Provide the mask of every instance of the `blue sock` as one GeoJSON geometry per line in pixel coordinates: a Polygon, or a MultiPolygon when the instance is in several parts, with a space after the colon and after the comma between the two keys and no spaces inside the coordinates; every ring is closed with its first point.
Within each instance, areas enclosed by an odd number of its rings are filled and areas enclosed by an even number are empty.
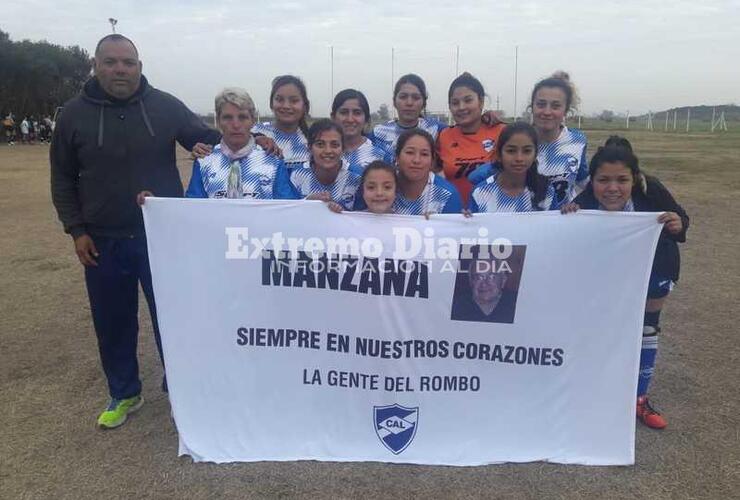
{"type": "Polygon", "coordinates": [[[643,331],[642,346],[640,356],[637,395],[638,397],[646,394],[653,374],[657,353],[659,328],[658,323],[660,311],[653,313],[645,313],[645,324],[643,331]],[[650,319],[647,315],[651,315],[650,319]]]}

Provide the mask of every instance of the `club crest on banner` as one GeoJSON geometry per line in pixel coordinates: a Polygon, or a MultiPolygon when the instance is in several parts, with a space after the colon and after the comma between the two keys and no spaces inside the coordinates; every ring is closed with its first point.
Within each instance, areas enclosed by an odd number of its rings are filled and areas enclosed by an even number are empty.
{"type": "Polygon", "coordinates": [[[417,427],[419,407],[409,408],[396,404],[385,406],[375,406],[373,411],[374,415],[374,425],[376,433],[383,445],[393,453],[397,455],[404,451],[411,443],[415,436],[417,427]]]}

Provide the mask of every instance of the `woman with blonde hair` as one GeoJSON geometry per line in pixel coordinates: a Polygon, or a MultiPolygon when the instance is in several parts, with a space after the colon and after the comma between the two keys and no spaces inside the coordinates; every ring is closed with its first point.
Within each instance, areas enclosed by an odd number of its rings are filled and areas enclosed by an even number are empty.
{"type": "Polygon", "coordinates": [[[251,132],[257,117],[256,110],[253,100],[245,90],[238,88],[226,88],[215,97],[216,122],[222,134],[221,142],[206,156],[194,161],[191,179],[186,193],[187,197],[275,199],[295,199],[297,196],[289,181],[288,172],[283,161],[275,156],[269,155],[266,151],[256,144],[251,132]]]}

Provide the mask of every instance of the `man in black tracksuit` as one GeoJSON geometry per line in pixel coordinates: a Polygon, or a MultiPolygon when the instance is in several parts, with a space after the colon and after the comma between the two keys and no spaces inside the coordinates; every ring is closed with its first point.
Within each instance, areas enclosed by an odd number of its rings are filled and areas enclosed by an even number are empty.
{"type": "Polygon", "coordinates": [[[136,351],[138,334],[138,286],[140,282],[149,306],[160,356],[161,349],[141,210],[135,201],[137,193],[146,190],[158,196],[179,197],[184,194],[176,165],[175,142],[190,150],[197,142],[217,144],[221,134],[209,128],[177,98],[150,86],[142,74],[137,49],[130,40],[120,35],[108,35],[99,42],[95,54],[95,76],[86,83],[80,95],[67,102],[55,128],[50,153],[52,199],[66,232],[72,236],[78,258],[85,267],[85,277],[100,354],[112,401],[98,419],[98,424],[105,428],[117,427],[125,421],[127,415],[143,404],[136,351]]]}

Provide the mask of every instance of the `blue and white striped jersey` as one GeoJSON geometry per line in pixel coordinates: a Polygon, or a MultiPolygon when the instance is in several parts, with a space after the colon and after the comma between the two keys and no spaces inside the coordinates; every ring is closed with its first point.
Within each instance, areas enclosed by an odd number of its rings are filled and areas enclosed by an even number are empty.
{"type": "MultiPolygon", "coordinates": [[[[282,160],[265,152],[262,148],[256,146],[249,154],[239,160],[241,173],[242,193],[244,198],[261,199],[297,199],[298,195],[289,180],[289,174],[282,160]]],[[[229,172],[232,161],[222,152],[220,144],[215,146],[211,154],[203,158],[194,161],[191,179],[186,193],[186,197],[199,198],[225,198],[227,193],[229,172]]]]}
{"type": "Polygon", "coordinates": [[[555,205],[553,186],[549,184],[545,198],[536,205],[534,203],[535,194],[527,187],[519,195],[511,196],[500,187],[497,181],[498,170],[494,170],[494,174],[489,177],[484,181],[476,185],[471,193],[469,210],[474,213],[509,212],[527,212],[552,209],[560,208],[555,205]]]}
{"type": "Polygon", "coordinates": [[[562,204],[572,201],[578,193],[585,187],[589,180],[588,165],[586,158],[587,139],[581,130],[563,127],[559,137],[551,143],[540,143],[538,150],[538,172],[542,175],[547,177],[554,190],[556,204],[562,204]]]}
{"type": "Polygon", "coordinates": [[[374,143],[369,139],[365,137],[365,141],[356,149],[352,151],[345,151],[342,156],[344,161],[352,168],[353,167],[360,172],[364,171],[364,168],[370,163],[377,160],[383,161],[392,165],[393,159],[393,154],[378,143],[374,143]]]}
{"type": "MultiPolygon", "coordinates": [[[[381,124],[376,125],[373,130],[373,141],[381,145],[392,154],[395,159],[395,151],[397,139],[402,133],[409,129],[400,126],[397,121],[393,120],[381,124]]],[[[419,128],[428,132],[432,137],[436,141],[438,135],[441,130],[448,126],[436,120],[425,117],[420,117],[417,126],[411,128],[419,128]]]]}
{"type": "Polygon", "coordinates": [[[273,126],[271,122],[257,123],[250,131],[254,134],[261,134],[274,140],[278,147],[281,149],[285,166],[290,169],[301,164],[310,159],[310,152],[307,143],[307,139],[303,132],[299,129],[292,133],[287,133],[280,130],[273,126]]]}
{"type": "Polygon", "coordinates": [[[354,207],[361,181],[361,175],[349,168],[345,161],[334,182],[329,185],[322,184],[317,178],[309,160],[300,166],[293,168],[290,173],[290,181],[296,191],[300,197],[304,198],[312,194],[324,192],[329,192],[333,201],[339,204],[346,210],[352,210],[354,207]]]}
{"type": "Polygon", "coordinates": [[[397,214],[412,215],[419,215],[439,213],[461,213],[462,209],[462,201],[458,192],[450,182],[437,175],[430,173],[426,187],[420,196],[414,200],[407,200],[399,191],[394,202],[392,211],[397,214]]]}

